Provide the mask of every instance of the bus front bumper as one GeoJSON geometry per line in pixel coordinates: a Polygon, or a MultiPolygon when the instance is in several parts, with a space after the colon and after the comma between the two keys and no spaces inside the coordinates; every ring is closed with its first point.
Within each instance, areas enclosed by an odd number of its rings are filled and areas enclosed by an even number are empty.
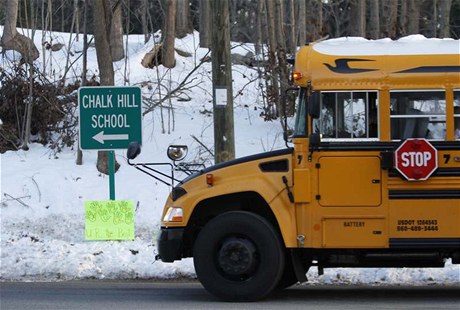
{"type": "Polygon", "coordinates": [[[162,227],[157,243],[159,253],[156,257],[157,260],[160,259],[164,262],[172,262],[176,260],[180,260],[182,257],[182,250],[183,240],[184,228],[166,228],[162,227]]]}

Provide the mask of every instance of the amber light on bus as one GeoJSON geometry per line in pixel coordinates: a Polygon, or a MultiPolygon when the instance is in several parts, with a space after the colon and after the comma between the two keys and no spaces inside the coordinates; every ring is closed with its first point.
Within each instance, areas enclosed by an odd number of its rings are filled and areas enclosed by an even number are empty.
{"type": "Polygon", "coordinates": [[[206,182],[208,186],[213,186],[214,179],[213,178],[213,174],[207,174],[206,177],[206,182]]]}
{"type": "Polygon", "coordinates": [[[298,72],[294,72],[292,75],[293,80],[297,80],[302,78],[302,73],[298,72]]]}

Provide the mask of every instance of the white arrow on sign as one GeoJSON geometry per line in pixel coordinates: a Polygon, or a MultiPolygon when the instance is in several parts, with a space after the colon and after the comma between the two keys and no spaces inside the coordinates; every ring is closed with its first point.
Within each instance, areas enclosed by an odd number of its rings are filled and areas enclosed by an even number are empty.
{"type": "Polygon", "coordinates": [[[107,140],[127,140],[129,139],[129,135],[127,134],[105,134],[104,136],[104,131],[102,131],[97,134],[93,136],[93,139],[97,141],[102,144],[107,140]]]}

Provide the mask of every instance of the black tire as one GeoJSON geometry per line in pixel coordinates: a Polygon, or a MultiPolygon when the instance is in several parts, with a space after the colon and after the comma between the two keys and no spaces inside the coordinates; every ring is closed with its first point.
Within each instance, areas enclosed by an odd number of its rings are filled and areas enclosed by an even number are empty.
{"type": "Polygon", "coordinates": [[[231,211],[218,216],[210,221],[199,234],[195,242],[193,252],[195,269],[199,280],[208,291],[220,299],[226,301],[256,301],[268,295],[277,285],[283,273],[285,260],[284,247],[278,234],[269,222],[260,216],[249,212],[237,211],[231,211]]]}
{"type": "Polygon", "coordinates": [[[283,290],[297,283],[298,283],[297,276],[296,276],[292,261],[291,256],[287,250],[286,249],[285,260],[285,267],[281,277],[276,287],[277,290],[283,290]]]}

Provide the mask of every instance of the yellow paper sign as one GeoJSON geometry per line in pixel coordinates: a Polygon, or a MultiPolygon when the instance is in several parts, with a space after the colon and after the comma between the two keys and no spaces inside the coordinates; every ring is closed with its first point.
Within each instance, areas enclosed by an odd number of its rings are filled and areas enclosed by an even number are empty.
{"type": "Polygon", "coordinates": [[[134,205],[132,201],[85,201],[85,240],[134,240],[134,205]]]}

